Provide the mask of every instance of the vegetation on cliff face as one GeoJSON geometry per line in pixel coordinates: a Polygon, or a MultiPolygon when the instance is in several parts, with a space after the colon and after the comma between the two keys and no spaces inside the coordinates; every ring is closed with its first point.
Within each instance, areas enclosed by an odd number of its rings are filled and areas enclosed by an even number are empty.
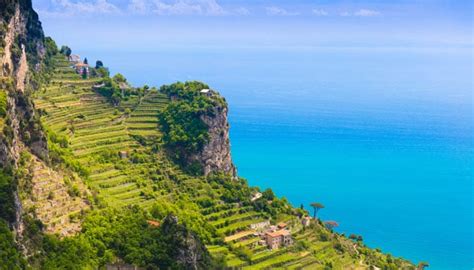
{"type": "Polygon", "coordinates": [[[136,206],[119,210],[110,208],[98,211],[91,212],[85,220],[81,234],[69,238],[61,239],[54,235],[42,234],[36,224],[31,224],[27,230],[36,231],[33,246],[46,255],[36,258],[35,264],[37,268],[46,269],[95,269],[99,266],[112,262],[125,262],[141,266],[147,269],[190,269],[193,265],[197,265],[199,269],[206,269],[211,263],[210,255],[194,233],[190,232],[187,228],[179,224],[175,218],[168,216],[163,219],[163,223],[158,226],[151,222],[157,219],[136,206]],[[198,258],[190,263],[190,258],[198,258]]]}
{"type": "Polygon", "coordinates": [[[15,212],[16,210],[15,205],[14,196],[16,189],[16,182],[12,175],[8,173],[1,169],[0,172],[0,220],[4,222],[11,223],[15,221],[15,212]]]}
{"type": "Polygon", "coordinates": [[[190,157],[200,152],[203,148],[205,144],[209,142],[209,138],[208,125],[203,121],[203,116],[215,116],[217,110],[221,110],[227,106],[224,100],[218,95],[210,95],[204,94],[200,91],[210,91],[209,86],[201,82],[196,81],[184,82],[186,83],[179,82],[169,85],[165,85],[160,88],[160,91],[170,96],[171,102],[159,113],[160,127],[163,134],[163,141],[171,157],[190,173],[195,174],[201,174],[203,171],[202,164],[195,160],[190,160],[190,157]]]}
{"type": "Polygon", "coordinates": [[[0,117],[4,117],[6,116],[7,106],[7,95],[6,91],[2,90],[0,90],[0,117]]]}
{"type": "Polygon", "coordinates": [[[17,270],[26,268],[26,262],[16,244],[13,233],[11,231],[8,225],[4,220],[0,219],[0,260],[1,264],[0,269],[17,270]]]}

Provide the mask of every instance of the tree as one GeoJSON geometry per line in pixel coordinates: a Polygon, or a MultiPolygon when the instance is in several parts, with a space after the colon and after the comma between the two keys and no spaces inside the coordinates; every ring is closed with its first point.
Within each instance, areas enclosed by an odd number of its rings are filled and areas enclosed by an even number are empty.
{"type": "Polygon", "coordinates": [[[7,109],[7,92],[3,90],[0,90],[0,117],[4,117],[6,115],[7,109]]]}
{"type": "Polygon", "coordinates": [[[324,223],[327,228],[331,230],[335,229],[334,228],[339,226],[339,224],[335,221],[325,221],[324,223]]]}
{"type": "Polygon", "coordinates": [[[317,213],[320,209],[324,208],[324,205],[320,203],[316,202],[310,204],[314,211],[314,219],[316,219],[317,213]]]}
{"type": "Polygon", "coordinates": [[[266,190],[262,192],[262,196],[265,200],[269,201],[274,200],[275,196],[275,195],[272,190],[273,189],[267,188],[266,190]]]}
{"type": "Polygon", "coordinates": [[[109,76],[109,72],[107,68],[103,67],[99,67],[101,68],[96,69],[96,72],[99,77],[105,78],[109,76]]]}
{"type": "Polygon", "coordinates": [[[101,60],[97,60],[96,63],[96,64],[95,68],[98,69],[104,66],[102,61],[101,60]]]}
{"type": "Polygon", "coordinates": [[[13,234],[10,230],[7,223],[2,219],[0,217],[0,262],[2,262],[0,268],[3,269],[10,269],[15,270],[26,269],[26,264],[15,242],[13,234]]]}
{"type": "Polygon", "coordinates": [[[361,235],[351,234],[350,233],[349,239],[354,240],[352,241],[357,241],[362,242],[363,240],[362,236],[361,235]]]}
{"type": "Polygon", "coordinates": [[[118,83],[122,82],[126,82],[126,79],[122,74],[118,73],[113,77],[114,81],[116,81],[118,83]]]}
{"type": "Polygon", "coordinates": [[[70,56],[72,52],[70,48],[67,46],[63,45],[60,50],[60,53],[68,57],[70,56]]]}
{"type": "Polygon", "coordinates": [[[58,53],[58,49],[56,44],[54,40],[50,37],[45,37],[44,43],[46,50],[48,56],[50,57],[58,53]]]}
{"type": "Polygon", "coordinates": [[[13,177],[9,174],[0,169],[0,221],[3,219],[9,223],[13,223],[16,217],[14,191],[15,193],[15,185],[13,177]]]}
{"type": "Polygon", "coordinates": [[[87,79],[88,74],[87,73],[87,69],[84,67],[82,70],[82,77],[83,79],[87,79]]]}
{"type": "Polygon", "coordinates": [[[88,62],[87,58],[84,58],[84,59],[83,63],[86,64],[88,64],[88,62]]]}

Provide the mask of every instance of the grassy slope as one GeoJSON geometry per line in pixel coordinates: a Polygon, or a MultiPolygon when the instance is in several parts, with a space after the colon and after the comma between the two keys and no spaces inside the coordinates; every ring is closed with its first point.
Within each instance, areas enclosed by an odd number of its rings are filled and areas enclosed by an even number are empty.
{"type": "Polygon", "coordinates": [[[307,247],[300,251],[294,247],[272,251],[261,245],[257,245],[259,238],[250,233],[237,233],[250,230],[248,225],[267,219],[267,214],[257,211],[251,206],[242,206],[238,204],[224,204],[218,199],[223,192],[222,187],[211,183],[202,178],[188,176],[167,160],[160,151],[156,151],[161,135],[158,128],[157,112],[167,104],[168,100],[166,96],[158,92],[149,92],[142,97],[132,96],[118,107],[114,107],[103,97],[95,93],[91,88],[97,79],[83,80],[70,69],[68,61],[61,56],[55,57],[56,69],[50,84],[35,94],[35,107],[43,111],[42,123],[50,130],[67,138],[75,159],[90,171],[90,176],[84,179],[90,190],[96,193],[100,203],[112,207],[135,205],[148,209],[157,202],[165,202],[174,204],[207,223],[205,230],[209,236],[204,238],[212,255],[216,257],[224,257],[228,266],[262,269],[280,267],[292,269],[322,269],[330,262],[335,269],[356,269],[355,265],[364,270],[364,255],[355,250],[351,241],[330,233],[319,224],[313,224],[313,228],[302,230],[299,220],[294,216],[282,216],[278,218],[292,224],[293,235],[297,242],[304,241],[307,247]],[[196,203],[207,198],[219,206],[201,207],[196,203]],[[121,160],[118,156],[118,151],[126,151],[130,159],[121,160]],[[345,252],[338,252],[333,247],[336,242],[344,246],[345,252]],[[320,233],[329,235],[328,239],[321,241],[320,233]],[[132,111],[129,115],[125,113],[127,108],[132,111]],[[129,161],[138,156],[134,162],[129,161]],[[154,144],[155,152],[151,151],[154,144]]]}

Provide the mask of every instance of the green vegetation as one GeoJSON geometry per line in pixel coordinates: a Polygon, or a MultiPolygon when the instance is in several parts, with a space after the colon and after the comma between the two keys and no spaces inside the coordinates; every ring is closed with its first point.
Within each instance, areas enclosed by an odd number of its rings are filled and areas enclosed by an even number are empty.
{"type": "MultiPolygon", "coordinates": [[[[210,268],[211,259],[205,248],[198,240],[195,234],[182,225],[178,224],[171,216],[167,216],[159,227],[151,226],[147,221],[155,218],[136,206],[119,210],[110,208],[91,212],[84,221],[82,233],[72,237],[61,239],[56,236],[41,233],[41,224],[30,219],[26,221],[26,231],[32,240],[30,245],[47,256],[33,259],[33,265],[38,269],[94,269],[107,263],[115,261],[121,261],[150,269],[189,269],[189,262],[184,259],[178,251],[185,250],[198,256],[198,265],[200,269],[210,268]],[[190,247],[191,244],[196,246],[190,247]]],[[[3,228],[0,223],[0,234],[3,228]]]]}
{"type": "Polygon", "coordinates": [[[201,82],[194,81],[184,83],[179,82],[169,85],[161,86],[160,91],[168,95],[172,100],[159,115],[161,131],[163,132],[163,140],[165,147],[169,150],[170,156],[183,167],[194,168],[192,171],[196,172],[200,171],[197,164],[189,164],[188,157],[200,151],[204,145],[209,139],[208,128],[200,116],[207,115],[212,115],[216,110],[226,105],[222,98],[217,96],[211,97],[201,94],[201,90],[210,88],[201,82]]]}
{"type": "Polygon", "coordinates": [[[0,263],[1,261],[0,269],[5,269],[14,270],[25,269],[26,263],[22,256],[21,252],[19,251],[15,242],[11,231],[7,224],[4,220],[0,219],[0,263]]]}
{"type": "Polygon", "coordinates": [[[68,57],[71,55],[72,51],[68,46],[63,45],[60,50],[60,53],[68,57]]]}
{"type": "MultiPolygon", "coordinates": [[[[101,67],[98,72],[98,77],[99,75],[104,78],[100,84],[101,86],[96,88],[98,93],[104,96],[110,100],[114,105],[118,105],[122,101],[126,101],[133,95],[139,95],[144,93],[139,89],[134,89],[128,86],[128,84],[124,76],[119,73],[112,78],[108,77],[108,72],[105,72],[105,68],[101,67]]],[[[83,76],[83,80],[84,79],[88,78],[83,76]]]]}
{"type": "Polygon", "coordinates": [[[25,262],[14,240],[13,235],[9,228],[8,224],[14,224],[16,216],[15,210],[15,200],[14,195],[16,191],[16,183],[14,177],[0,168],[0,263],[1,261],[0,269],[23,269],[25,266],[25,262]]]}
{"type": "Polygon", "coordinates": [[[4,117],[6,116],[7,106],[7,94],[5,90],[0,89],[0,117],[4,117]]]}
{"type": "Polygon", "coordinates": [[[193,106],[194,105],[183,101],[176,101],[170,103],[160,115],[160,119],[161,129],[164,133],[163,140],[165,144],[173,154],[174,158],[184,164],[189,153],[195,153],[202,149],[203,145],[208,141],[207,125],[198,117],[201,112],[201,108],[193,106]]]}
{"type": "Polygon", "coordinates": [[[6,172],[2,169],[0,169],[0,221],[3,220],[7,222],[11,223],[15,221],[15,208],[14,195],[16,191],[16,184],[13,176],[6,172]]]}

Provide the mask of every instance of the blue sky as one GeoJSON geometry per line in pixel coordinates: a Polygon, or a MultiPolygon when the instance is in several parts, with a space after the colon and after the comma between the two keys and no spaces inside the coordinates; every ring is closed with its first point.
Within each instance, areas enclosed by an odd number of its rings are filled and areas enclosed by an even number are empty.
{"type": "Polygon", "coordinates": [[[473,6],[471,1],[461,1],[424,0],[404,1],[374,0],[370,1],[326,0],[294,0],[290,1],[274,0],[89,0],[34,0],[34,6],[40,15],[45,31],[61,44],[65,43],[87,49],[92,48],[123,50],[139,49],[146,50],[158,47],[174,47],[179,46],[228,48],[235,47],[253,47],[304,48],[319,47],[416,48],[471,48],[473,43],[472,34],[472,14],[473,6]]]}

